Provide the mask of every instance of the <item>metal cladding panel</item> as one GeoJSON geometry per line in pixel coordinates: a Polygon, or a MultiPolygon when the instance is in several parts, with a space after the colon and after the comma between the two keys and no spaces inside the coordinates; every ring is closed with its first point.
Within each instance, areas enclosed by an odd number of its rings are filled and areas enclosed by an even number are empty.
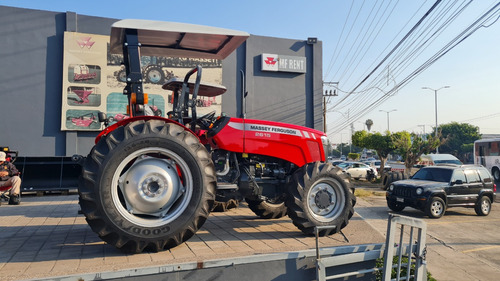
{"type": "Polygon", "coordinates": [[[181,23],[145,20],[126,19],[117,22],[112,25],[110,44],[110,52],[120,54],[123,46],[125,30],[129,29],[133,30],[137,30],[138,39],[141,44],[141,55],[149,55],[177,57],[189,57],[213,59],[224,59],[243,43],[250,35],[245,32],[221,28],[181,23]]]}

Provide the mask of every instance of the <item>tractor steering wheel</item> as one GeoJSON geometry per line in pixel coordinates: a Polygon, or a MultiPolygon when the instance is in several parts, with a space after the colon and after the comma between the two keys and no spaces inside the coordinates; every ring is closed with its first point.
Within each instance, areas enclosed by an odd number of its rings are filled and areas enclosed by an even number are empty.
{"type": "Polygon", "coordinates": [[[196,123],[200,125],[201,129],[207,130],[211,127],[210,126],[216,118],[215,117],[216,112],[215,110],[213,111],[208,113],[198,118],[197,117],[196,123]]]}

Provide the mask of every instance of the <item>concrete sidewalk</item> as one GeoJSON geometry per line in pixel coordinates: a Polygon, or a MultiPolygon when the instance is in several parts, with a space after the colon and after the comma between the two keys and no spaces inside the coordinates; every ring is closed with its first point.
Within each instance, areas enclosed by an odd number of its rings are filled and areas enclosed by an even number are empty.
{"type": "MultiPolygon", "coordinates": [[[[316,246],[314,237],[306,237],[294,226],[288,217],[274,220],[264,220],[257,217],[242,203],[239,208],[223,213],[212,213],[203,227],[190,240],[173,249],[157,253],[145,253],[133,255],[126,255],[113,247],[104,243],[88,226],[83,215],[79,215],[78,195],[61,196],[23,197],[21,205],[13,207],[3,203],[0,207],[0,280],[14,280],[44,278],[76,274],[90,273],[173,264],[261,254],[312,249],[316,246]]],[[[343,246],[386,242],[384,237],[359,216],[355,214],[343,232],[349,243],[339,234],[319,239],[322,247],[343,246]]]]}
{"type": "MultiPolygon", "coordinates": [[[[428,225],[426,238],[427,258],[427,269],[436,280],[443,281],[470,280],[498,280],[500,272],[499,266],[489,262],[464,253],[456,248],[448,245],[433,235],[432,231],[428,225]]],[[[373,196],[363,199],[358,199],[358,203],[356,207],[356,213],[366,221],[372,228],[385,237],[387,232],[387,226],[389,209],[386,204],[385,196],[373,196]]]]}

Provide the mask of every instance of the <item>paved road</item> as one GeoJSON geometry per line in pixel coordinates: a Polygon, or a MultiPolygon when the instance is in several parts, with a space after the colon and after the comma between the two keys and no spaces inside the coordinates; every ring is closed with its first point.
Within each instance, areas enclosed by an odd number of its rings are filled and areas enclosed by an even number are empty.
{"type": "MultiPolygon", "coordinates": [[[[440,281],[453,280],[499,280],[500,272],[500,205],[497,198],[497,204],[493,204],[492,211],[489,216],[481,217],[476,215],[474,209],[460,208],[450,208],[441,219],[430,219],[418,210],[407,208],[397,214],[422,219],[427,223],[427,247],[428,253],[427,257],[428,269],[435,278],[440,281]]],[[[359,201],[356,212],[373,227],[385,236],[389,211],[386,205],[385,196],[371,196],[359,201]]]]}

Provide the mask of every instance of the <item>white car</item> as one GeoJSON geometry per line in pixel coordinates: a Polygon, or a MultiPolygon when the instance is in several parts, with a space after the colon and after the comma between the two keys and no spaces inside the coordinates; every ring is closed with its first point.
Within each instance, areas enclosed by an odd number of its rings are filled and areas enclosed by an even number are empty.
{"type": "Polygon", "coordinates": [[[366,179],[369,171],[371,170],[374,174],[375,179],[378,175],[377,170],[374,168],[361,162],[346,162],[336,165],[341,168],[342,168],[343,171],[351,176],[352,178],[357,179],[362,179],[360,178],[366,179]]]}

